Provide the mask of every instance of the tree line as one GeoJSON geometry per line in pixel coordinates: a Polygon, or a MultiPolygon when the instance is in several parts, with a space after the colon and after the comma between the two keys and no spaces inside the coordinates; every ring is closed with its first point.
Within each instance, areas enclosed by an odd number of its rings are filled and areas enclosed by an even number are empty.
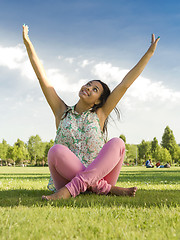
{"type": "Polygon", "coordinates": [[[168,125],[166,127],[163,134],[161,143],[159,144],[157,139],[155,136],[152,141],[148,141],[142,140],[140,144],[136,145],[132,144],[128,144],[126,143],[126,139],[124,135],[120,135],[120,136],[124,141],[126,145],[126,150],[125,163],[133,165],[133,164],[137,164],[141,165],[145,163],[146,160],[150,159],[155,163],[159,162],[162,164],[164,164],[168,162],[170,164],[174,164],[180,165],[180,143],[179,146],[176,142],[173,132],[168,125]]]}
{"type": "Polygon", "coordinates": [[[47,165],[47,157],[49,149],[54,145],[54,141],[52,139],[48,142],[43,142],[38,134],[35,136],[31,136],[28,141],[29,142],[25,143],[21,140],[19,139],[15,142],[13,146],[11,146],[3,139],[2,143],[0,143],[0,160],[1,158],[0,164],[3,165],[19,165],[21,164],[26,165],[28,164],[37,166],[40,165],[47,165]]]}
{"type": "MultiPolygon", "coordinates": [[[[154,162],[167,163],[167,162],[171,164],[175,163],[179,165],[180,163],[180,145],[177,144],[172,130],[167,126],[164,131],[160,145],[156,137],[152,141],[148,141],[142,140],[140,144],[134,145],[136,144],[130,144],[126,143],[126,138],[123,134],[119,136],[124,140],[126,146],[125,163],[128,164],[133,165],[137,164],[142,165],[146,160],[150,158],[154,162]]],[[[43,142],[39,135],[29,137],[28,143],[26,143],[19,139],[15,142],[13,146],[11,146],[3,139],[0,145],[0,164],[3,165],[28,165],[33,165],[37,166],[40,165],[42,166],[47,165],[47,157],[49,149],[54,145],[53,139],[48,142],[43,142]]]]}

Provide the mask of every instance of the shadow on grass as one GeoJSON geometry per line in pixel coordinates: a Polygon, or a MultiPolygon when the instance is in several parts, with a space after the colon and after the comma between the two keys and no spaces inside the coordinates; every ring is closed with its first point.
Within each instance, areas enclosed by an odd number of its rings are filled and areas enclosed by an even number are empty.
{"type": "Polygon", "coordinates": [[[118,182],[136,182],[149,182],[161,184],[162,183],[165,181],[172,184],[175,183],[175,184],[180,183],[180,169],[175,170],[165,169],[145,169],[141,171],[127,171],[129,170],[123,171],[121,172],[119,177],[118,182]]]}
{"type": "Polygon", "coordinates": [[[113,208],[114,207],[118,207],[122,206],[136,208],[143,207],[147,208],[154,207],[160,207],[164,206],[171,207],[178,207],[180,204],[180,192],[177,190],[138,190],[135,198],[127,197],[107,196],[92,194],[82,194],[77,197],[66,200],[48,201],[50,202],[42,201],[40,196],[44,195],[49,195],[50,193],[49,191],[39,190],[28,190],[22,189],[20,190],[9,190],[0,192],[0,207],[14,207],[18,206],[35,207],[41,207],[50,205],[56,207],[67,207],[86,208],[91,207],[89,208],[109,207],[113,208]]]}
{"type": "Polygon", "coordinates": [[[1,174],[0,175],[0,179],[10,179],[14,180],[16,179],[25,180],[23,179],[29,180],[27,179],[32,180],[32,179],[37,180],[46,179],[50,177],[50,174],[48,173],[3,173],[1,174]]]}
{"type": "MultiPolygon", "coordinates": [[[[180,172],[180,168],[176,170],[166,169],[156,169],[158,168],[152,169],[146,169],[134,171],[129,171],[128,168],[123,171],[121,171],[118,181],[119,182],[146,182],[150,182],[158,184],[163,184],[164,181],[167,181],[168,183],[175,184],[179,183],[180,185],[180,176],[179,178],[180,172]]],[[[0,180],[3,179],[10,179],[14,180],[16,179],[25,180],[23,179],[29,180],[27,179],[32,180],[32,179],[36,180],[40,180],[49,178],[50,174],[48,173],[0,173],[0,180]]]]}
{"type": "MultiPolygon", "coordinates": [[[[172,207],[170,206],[176,207],[180,205],[180,190],[158,190],[154,189],[146,190],[139,189],[136,194],[136,198],[124,197],[110,196],[106,196],[91,194],[84,195],[82,194],[76,198],[72,198],[68,200],[60,200],[52,202],[44,202],[40,199],[42,195],[47,195],[52,194],[47,190],[28,190],[21,188],[22,189],[8,190],[4,190],[0,191],[0,207],[14,207],[18,206],[33,207],[41,207],[50,205],[56,207],[68,207],[85,208],[116,207],[125,206],[135,208],[143,207],[148,208],[157,206],[159,208],[163,206],[172,207]]],[[[180,179],[179,175],[180,171],[180,168],[171,170],[172,169],[149,169],[137,170],[133,169],[133,171],[127,168],[122,171],[118,180],[118,184],[125,182],[130,182],[134,185],[136,185],[136,182],[156,184],[180,184],[180,179]]],[[[38,185],[38,180],[49,179],[49,173],[0,173],[0,179],[23,180],[30,180],[37,181],[38,185]]]]}

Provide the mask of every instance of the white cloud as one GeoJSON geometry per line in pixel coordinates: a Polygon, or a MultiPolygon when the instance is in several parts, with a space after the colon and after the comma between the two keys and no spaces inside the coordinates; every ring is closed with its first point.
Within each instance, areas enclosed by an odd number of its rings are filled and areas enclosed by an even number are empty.
{"type": "Polygon", "coordinates": [[[139,77],[129,90],[129,91],[128,95],[138,100],[145,101],[159,101],[164,102],[169,101],[172,103],[178,103],[180,100],[180,92],[176,91],[174,91],[171,89],[165,86],[161,81],[155,82],[153,82],[149,79],[143,77],[139,77]]]}
{"type": "Polygon", "coordinates": [[[70,63],[68,64],[72,64],[73,63],[75,59],[72,57],[65,57],[61,55],[60,54],[57,58],[59,59],[57,60],[65,60],[63,61],[70,63]]]}
{"type": "Polygon", "coordinates": [[[35,79],[35,75],[32,69],[32,67],[28,59],[27,58],[27,54],[23,45],[21,44],[18,45],[14,47],[6,47],[0,46],[0,66],[3,66],[8,68],[11,70],[19,70],[22,76],[24,76],[31,80],[35,79]]]}
{"type": "Polygon", "coordinates": [[[92,72],[93,74],[107,83],[112,83],[110,82],[114,81],[118,83],[119,83],[127,73],[129,71],[126,69],[121,69],[117,67],[112,66],[112,64],[111,63],[101,62],[93,66],[92,72]]]}
{"type": "Polygon", "coordinates": [[[75,70],[76,73],[79,73],[79,69],[77,67],[75,70]]]}
{"type": "MultiPolygon", "coordinates": [[[[145,102],[159,101],[164,102],[179,103],[180,99],[180,92],[172,90],[164,85],[163,86],[163,82],[159,81],[154,82],[151,80],[147,78],[140,76],[132,85],[128,90],[125,96],[126,96],[126,103],[131,102],[136,102],[140,101],[145,102]]],[[[120,83],[121,81],[125,76],[128,72],[129,70],[125,69],[121,69],[112,65],[111,63],[102,62],[95,65],[92,70],[92,73],[107,83],[111,85],[114,83],[113,85],[120,83]]]]}
{"type": "MultiPolygon", "coordinates": [[[[130,88],[128,91],[127,90],[125,101],[128,106],[128,102],[136,102],[140,101],[145,102],[159,101],[164,102],[179,103],[180,99],[180,92],[172,90],[167,87],[160,81],[153,81],[144,77],[140,76],[130,88]]],[[[29,60],[25,48],[21,43],[16,46],[10,47],[6,47],[0,46],[0,66],[4,66],[12,70],[18,70],[22,76],[26,77],[31,80],[37,79],[35,75],[29,60]]],[[[101,62],[91,66],[91,73],[96,77],[101,79],[114,88],[122,80],[129,70],[127,69],[121,69],[118,67],[114,66],[110,63],[105,62],[101,62]]],[[[80,87],[89,80],[82,78],[75,83],[71,83],[68,81],[68,77],[66,73],[62,73],[59,69],[47,69],[47,75],[56,89],[66,92],[74,92],[79,91],[80,87]]],[[[83,68],[87,67],[86,66],[95,63],[92,60],[85,59],[80,63],[76,62],[83,68]]],[[[72,63],[76,60],[70,57],[64,58],[63,56],[59,56],[58,59],[64,59],[65,62],[72,63]]],[[[74,70],[73,68],[72,71],[81,74],[76,65],[74,70]]],[[[87,72],[87,76],[90,74],[87,72]]]]}
{"type": "Polygon", "coordinates": [[[48,79],[50,80],[55,89],[60,91],[67,92],[75,92],[79,91],[80,87],[88,80],[85,79],[81,79],[75,83],[70,83],[68,82],[68,78],[65,74],[61,73],[59,69],[48,69],[47,72],[48,79]]]}
{"type": "Polygon", "coordinates": [[[80,66],[80,67],[84,68],[89,65],[93,63],[95,61],[91,61],[87,59],[85,59],[79,64],[80,66]]]}
{"type": "Polygon", "coordinates": [[[9,68],[10,69],[17,69],[19,68],[22,61],[25,57],[25,53],[22,49],[22,46],[20,45],[18,45],[14,47],[4,47],[0,46],[0,64],[1,66],[5,66],[9,68]]]}
{"type": "Polygon", "coordinates": [[[34,98],[30,95],[28,94],[25,99],[26,102],[33,102],[34,100],[34,98]]]}
{"type": "Polygon", "coordinates": [[[70,58],[65,58],[65,61],[71,64],[74,62],[74,58],[68,57],[70,58]]]}
{"type": "MultiPolygon", "coordinates": [[[[31,80],[36,80],[36,77],[32,67],[28,58],[27,53],[24,46],[21,44],[18,45],[13,47],[6,47],[0,46],[0,66],[6,67],[11,70],[18,70],[22,76],[27,78],[31,80]]],[[[74,92],[79,91],[80,87],[88,80],[85,79],[81,79],[76,82],[78,83],[70,83],[66,74],[67,73],[62,73],[60,70],[55,68],[53,68],[45,70],[49,79],[52,83],[55,88],[56,89],[65,92],[74,92]]],[[[60,59],[64,59],[65,62],[72,63],[74,62],[74,58],[65,58],[62,56],[57,57],[60,59]]],[[[26,100],[28,101],[32,101],[32,100],[29,96],[26,100]]]]}

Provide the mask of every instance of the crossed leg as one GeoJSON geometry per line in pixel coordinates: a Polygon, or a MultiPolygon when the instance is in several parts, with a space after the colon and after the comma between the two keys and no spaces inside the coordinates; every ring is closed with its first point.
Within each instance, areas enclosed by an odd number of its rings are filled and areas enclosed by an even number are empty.
{"type": "Polygon", "coordinates": [[[122,188],[114,186],[116,184],[123,161],[124,157],[125,149],[124,142],[119,138],[112,138],[109,142],[105,144],[95,160],[86,168],[74,154],[66,147],[62,145],[56,145],[51,148],[48,155],[49,161],[49,166],[51,173],[55,186],[58,191],[50,196],[43,196],[43,199],[52,200],[59,199],[61,198],[66,199],[72,196],[75,197],[81,192],[83,192],[89,189],[98,194],[107,194],[109,193],[120,196],[135,196],[137,188],[136,187],[130,188],[122,188]]]}

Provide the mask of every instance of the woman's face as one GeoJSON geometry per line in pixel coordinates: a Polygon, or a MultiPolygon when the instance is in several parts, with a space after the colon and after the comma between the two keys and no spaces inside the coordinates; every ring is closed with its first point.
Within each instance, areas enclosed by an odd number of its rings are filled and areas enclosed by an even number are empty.
{"type": "Polygon", "coordinates": [[[82,86],[79,92],[79,97],[88,104],[92,107],[95,105],[93,104],[97,104],[99,103],[99,99],[101,95],[103,92],[103,88],[100,82],[93,80],[95,81],[91,81],[87,83],[88,84],[82,86]]]}

